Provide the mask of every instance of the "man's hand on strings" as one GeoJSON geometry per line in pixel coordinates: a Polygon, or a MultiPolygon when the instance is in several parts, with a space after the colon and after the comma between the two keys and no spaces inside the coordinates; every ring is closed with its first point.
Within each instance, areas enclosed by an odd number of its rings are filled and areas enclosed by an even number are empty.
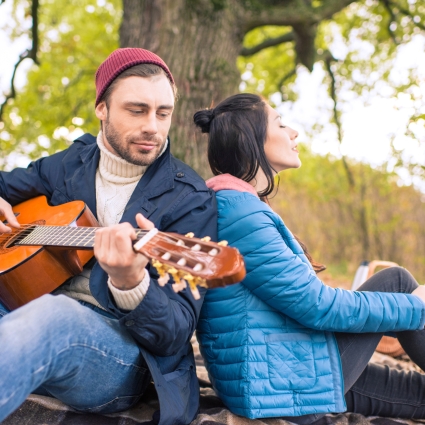
{"type": "Polygon", "coordinates": [[[6,220],[9,226],[5,225],[0,219],[0,233],[8,233],[12,231],[11,227],[17,228],[21,227],[17,220],[12,210],[12,206],[2,198],[0,196],[0,215],[4,216],[5,220],[6,220]]]}
{"type": "MultiPolygon", "coordinates": [[[[145,268],[149,260],[140,253],[136,253],[133,249],[133,242],[138,238],[134,229],[129,223],[123,223],[112,226],[98,229],[95,234],[94,253],[100,265],[108,274],[113,285],[119,289],[124,290],[128,290],[137,286],[143,279],[145,272],[145,268]]],[[[153,223],[138,213],[135,218],[140,229],[149,230],[154,227],[153,223]]]]}

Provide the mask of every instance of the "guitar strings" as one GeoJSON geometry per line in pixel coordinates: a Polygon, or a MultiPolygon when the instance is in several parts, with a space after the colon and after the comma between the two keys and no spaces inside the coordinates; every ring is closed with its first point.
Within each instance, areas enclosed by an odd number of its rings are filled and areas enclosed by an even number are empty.
{"type": "MultiPolygon", "coordinates": [[[[19,237],[17,244],[14,246],[37,246],[48,245],[61,247],[71,246],[77,249],[87,247],[91,242],[90,248],[93,248],[94,238],[94,234],[98,227],[84,227],[45,225],[41,225],[27,224],[18,229],[13,229],[12,232],[0,234],[0,243],[19,237]],[[63,243],[64,237],[72,236],[72,242],[63,243]],[[30,240],[25,242],[21,245],[18,244],[30,236],[30,240]],[[42,231],[37,233],[37,229],[42,231]],[[33,240],[31,242],[31,236],[33,236],[33,240]],[[84,242],[84,246],[80,244],[84,242]]],[[[186,251],[192,252],[191,247],[179,243],[182,239],[173,235],[168,235],[159,231],[155,236],[155,238],[168,243],[173,243],[186,251]]],[[[200,266],[199,261],[203,262],[198,256],[200,252],[196,250],[198,252],[196,260],[193,257],[190,262],[195,261],[193,267],[188,265],[192,270],[201,271],[204,267],[198,270],[194,267],[200,266]]],[[[138,240],[149,232],[149,230],[134,228],[138,240]]],[[[204,241],[194,240],[195,245],[202,245],[204,241]]],[[[181,251],[178,255],[183,259],[185,255],[181,251]]],[[[204,255],[208,254],[204,251],[200,250],[204,255]]],[[[186,265],[186,262],[180,265],[181,266],[186,265]]],[[[214,255],[216,257],[217,251],[214,255]]],[[[178,262],[173,263],[178,264],[178,262]]]]}
{"type": "MultiPolygon", "coordinates": [[[[15,236],[20,235],[24,237],[28,236],[36,230],[41,229],[51,230],[55,231],[60,229],[60,231],[50,235],[53,236],[58,236],[60,232],[65,233],[74,233],[80,237],[79,233],[85,233],[86,237],[90,232],[93,233],[100,228],[96,227],[88,227],[80,226],[82,227],[65,226],[43,225],[23,225],[18,229],[13,228],[12,232],[6,233],[0,233],[0,240],[5,240],[10,239],[15,236]]],[[[148,232],[147,230],[139,229],[135,228],[136,233],[138,237],[142,236],[148,232]]]]}
{"type": "MultiPolygon", "coordinates": [[[[94,232],[99,228],[95,227],[86,227],[82,226],[80,227],[66,226],[44,225],[38,225],[24,224],[18,229],[13,228],[11,233],[0,233],[0,243],[6,242],[17,236],[19,236],[21,240],[31,235],[37,229],[46,229],[47,234],[39,234],[36,236],[56,239],[58,238],[72,236],[74,237],[74,243],[88,242],[87,237],[94,241],[94,232]],[[60,231],[53,234],[47,232],[50,230],[56,230],[60,228],[60,231]]],[[[176,237],[168,235],[164,235],[160,232],[155,236],[162,241],[178,243],[180,239],[176,237]]],[[[137,239],[138,240],[150,231],[147,230],[135,228],[137,239]]],[[[39,244],[43,246],[43,243],[39,244]]]]}

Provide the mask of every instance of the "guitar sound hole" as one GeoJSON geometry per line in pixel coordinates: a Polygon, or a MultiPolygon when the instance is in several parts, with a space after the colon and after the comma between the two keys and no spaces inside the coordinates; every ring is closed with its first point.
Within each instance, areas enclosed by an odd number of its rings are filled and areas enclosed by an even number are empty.
{"type": "Polygon", "coordinates": [[[20,247],[19,242],[29,235],[36,225],[45,225],[45,220],[37,220],[25,226],[25,228],[21,230],[16,233],[12,232],[10,236],[6,234],[1,235],[6,237],[5,241],[2,240],[0,244],[0,253],[11,250],[16,249],[20,247]]]}

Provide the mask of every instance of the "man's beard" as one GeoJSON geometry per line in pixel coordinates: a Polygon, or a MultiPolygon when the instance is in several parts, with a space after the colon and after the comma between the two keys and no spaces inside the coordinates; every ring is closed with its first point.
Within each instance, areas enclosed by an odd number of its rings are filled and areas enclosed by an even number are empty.
{"type": "Polygon", "coordinates": [[[121,157],[128,162],[135,165],[143,166],[147,166],[153,163],[158,158],[162,151],[166,140],[162,140],[159,136],[154,135],[150,136],[146,135],[138,137],[128,137],[123,140],[117,130],[109,120],[109,115],[104,123],[104,135],[106,139],[111,146],[117,153],[121,157]],[[131,143],[140,142],[142,141],[147,141],[154,144],[159,147],[158,151],[155,147],[153,150],[139,150],[137,154],[132,153],[130,149],[131,143]]]}

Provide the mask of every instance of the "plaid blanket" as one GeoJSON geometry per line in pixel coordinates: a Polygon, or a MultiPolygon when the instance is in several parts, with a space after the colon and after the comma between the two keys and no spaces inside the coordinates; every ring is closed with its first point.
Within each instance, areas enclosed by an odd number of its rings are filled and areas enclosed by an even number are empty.
{"type": "MultiPolygon", "coordinates": [[[[153,413],[160,408],[153,384],[148,389],[142,401],[130,410],[116,414],[106,416],[94,414],[80,414],[57,400],[43,396],[31,395],[19,409],[2,422],[3,425],[130,425],[143,424],[147,425],[151,423],[153,413]]],[[[258,420],[251,420],[233,414],[227,410],[215,393],[211,386],[196,340],[192,339],[197,365],[197,373],[201,388],[201,411],[191,425],[290,425],[291,423],[278,418],[258,420]]],[[[392,419],[377,417],[365,417],[359,414],[347,413],[343,414],[326,415],[314,425],[392,425],[425,423],[425,421],[415,421],[399,419],[392,419]]],[[[400,369],[422,371],[406,356],[395,359],[386,355],[375,353],[372,359],[373,362],[384,364],[400,369]]]]}

